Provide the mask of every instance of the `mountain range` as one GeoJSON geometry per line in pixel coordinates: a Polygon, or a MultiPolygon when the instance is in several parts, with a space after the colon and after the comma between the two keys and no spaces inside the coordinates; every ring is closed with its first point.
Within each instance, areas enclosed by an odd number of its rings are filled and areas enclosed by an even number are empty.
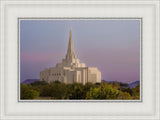
{"type": "MultiPolygon", "coordinates": [[[[138,85],[139,81],[136,81],[129,83],[120,82],[116,81],[120,84],[125,85],[127,86],[125,87],[134,88],[138,85]]],[[[101,80],[107,83],[115,83],[115,81],[111,81],[101,80]]]]}
{"type": "Polygon", "coordinates": [[[25,79],[27,80],[20,82],[24,84],[29,84],[35,82],[36,81],[40,81],[40,79],[25,79]]]}
{"type": "Polygon", "coordinates": [[[129,83],[129,87],[131,88],[135,88],[137,85],[138,83],[139,85],[139,81],[134,81],[136,82],[129,83]]]}
{"type": "MultiPolygon", "coordinates": [[[[140,81],[136,81],[129,83],[117,82],[120,84],[127,85],[127,87],[131,88],[135,88],[139,82],[140,81]]],[[[40,79],[25,79],[27,80],[20,82],[24,84],[29,84],[35,82],[36,81],[40,81],[40,79]]],[[[103,82],[110,83],[115,83],[115,81],[108,81],[102,80],[103,82]]]]}

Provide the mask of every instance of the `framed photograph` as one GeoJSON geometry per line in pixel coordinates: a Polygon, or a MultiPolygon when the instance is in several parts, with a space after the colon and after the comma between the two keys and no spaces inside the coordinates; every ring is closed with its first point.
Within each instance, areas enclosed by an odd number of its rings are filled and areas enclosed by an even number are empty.
{"type": "Polygon", "coordinates": [[[159,112],[160,105],[159,102],[159,24],[159,1],[89,1],[33,1],[1,1],[1,83],[1,119],[79,119],[156,119],[160,119],[159,112]]]}
{"type": "Polygon", "coordinates": [[[19,18],[19,77],[19,101],[38,101],[36,100],[45,101],[66,101],[70,102],[75,101],[87,102],[96,101],[125,101],[129,102],[134,101],[142,101],[141,96],[142,96],[141,89],[141,78],[140,74],[141,70],[141,60],[140,56],[141,50],[141,34],[142,18],[119,18],[115,19],[107,18],[70,18],[32,18],[19,18]],[[91,67],[88,67],[85,63],[81,63],[76,54],[76,50],[79,53],[78,56],[91,67]],[[76,41],[76,47],[79,49],[74,49],[74,41],[76,41]],[[59,59],[63,57],[65,54],[65,58],[60,61],[59,59]],[[63,36],[58,32],[63,32],[65,36],[63,36]],[[68,41],[68,49],[66,47],[68,41]],[[32,75],[34,77],[29,79],[32,75]],[[56,67],[53,67],[54,63],[56,67]],[[94,67],[95,64],[98,67],[94,67]]]}

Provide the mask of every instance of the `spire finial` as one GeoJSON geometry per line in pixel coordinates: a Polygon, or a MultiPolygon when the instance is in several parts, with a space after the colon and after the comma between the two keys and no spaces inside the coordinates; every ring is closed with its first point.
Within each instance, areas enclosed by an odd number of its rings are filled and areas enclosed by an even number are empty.
{"type": "Polygon", "coordinates": [[[70,25],[70,34],[69,39],[68,48],[66,56],[66,59],[70,59],[73,58],[71,59],[75,58],[73,59],[77,58],[75,56],[73,44],[72,37],[72,30],[70,25]]]}
{"type": "Polygon", "coordinates": [[[70,32],[72,29],[70,24],[70,26],[70,32]]]}

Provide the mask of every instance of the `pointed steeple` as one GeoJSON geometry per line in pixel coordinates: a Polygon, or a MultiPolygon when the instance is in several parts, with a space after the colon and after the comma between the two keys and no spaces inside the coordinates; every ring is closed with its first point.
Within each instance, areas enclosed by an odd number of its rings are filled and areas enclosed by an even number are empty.
{"type": "Polygon", "coordinates": [[[76,59],[76,57],[74,51],[73,43],[72,38],[72,34],[71,25],[70,28],[70,34],[69,39],[68,48],[66,56],[66,59],[76,59]]]}

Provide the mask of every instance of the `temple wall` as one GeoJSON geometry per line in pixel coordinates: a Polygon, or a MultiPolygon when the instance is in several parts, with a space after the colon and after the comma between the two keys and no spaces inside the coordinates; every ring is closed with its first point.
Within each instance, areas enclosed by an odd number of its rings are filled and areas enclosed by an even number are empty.
{"type": "Polygon", "coordinates": [[[101,81],[101,73],[97,68],[93,67],[88,67],[88,82],[95,83],[100,83],[101,81]]]}
{"type": "Polygon", "coordinates": [[[88,82],[95,83],[100,83],[101,81],[101,73],[97,68],[93,67],[78,68],[74,70],[70,69],[71,68],[66,69],[62,69],[54,67],[54,68],[45,69],[45,70],[40,72],[40,81],[44,80],[49,83],[54,81],[58,81],[66,83],[71,83],[76,82],[80,83],[85,84],[88,82]]]}

